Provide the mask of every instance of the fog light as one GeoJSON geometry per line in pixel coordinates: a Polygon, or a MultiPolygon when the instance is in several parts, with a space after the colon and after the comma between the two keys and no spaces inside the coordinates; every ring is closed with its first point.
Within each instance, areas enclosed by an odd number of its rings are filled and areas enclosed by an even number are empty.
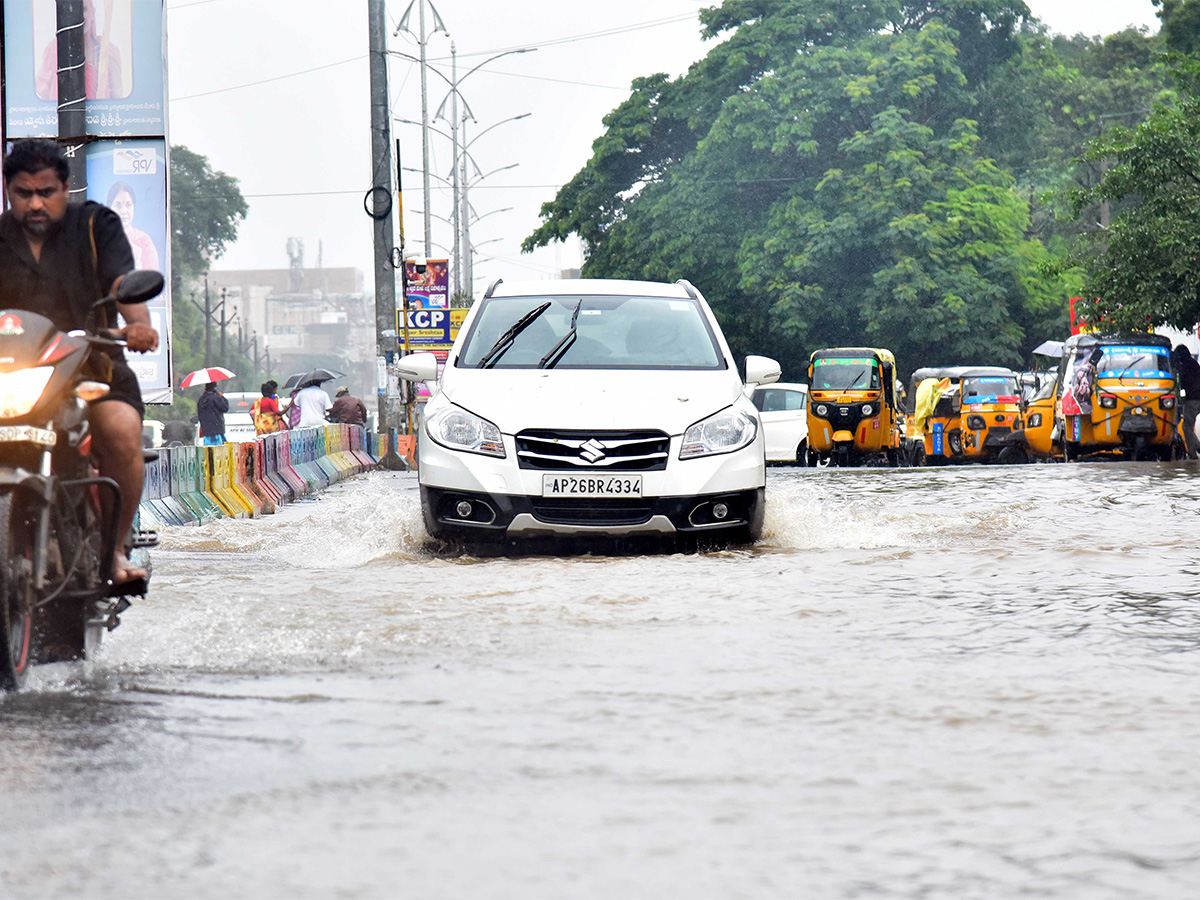
{"type": "Polygon", "coordinates": [[[725,519],[729,513],[728,505],[722,502],[719,502],[713,505],[713,514],[714,518],[721,520],[725,519]]]}
{"type": "Polygon", "coordinates": [[[456,506],[456,513],[462,518],[467,518],[471,515],[473,507],[471,503],[462,499],[456,506]]]}

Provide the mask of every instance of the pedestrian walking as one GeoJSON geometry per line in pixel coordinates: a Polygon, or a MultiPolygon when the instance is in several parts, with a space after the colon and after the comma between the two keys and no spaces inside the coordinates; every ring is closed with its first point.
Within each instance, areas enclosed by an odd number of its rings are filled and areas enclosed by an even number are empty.
{"type": "Polygon", "coordinates": [[[208,446],[221,445],[225,443],[225,414],[229,408],[228,400],[216,388],[215,384],[209,382],[197,402],[197,412],[203,445],[208,446]]]}
{"type": "Polygon", "coordinates": [[[350,394],[348,387],[342,385],[337,391],[335,400],[329,414],[330,421],[337,423],[356,425],[365,425],[367,413],[365,406],[360,399],[350,394]]]}
{"type": "Polygon", "coordinates": [[[1200,458],[1200,442],[1196,434],[1196,423],[1200,408],[1200,365],[1185,345],[1180,344],[1175,347],[1172,356],[1177,370],[1178,382],[1184,396],[1182,423],[1189,458],[1194,459],[1200,458]]]}
{"type": "Polygon", "coordinates": [[[260,388],[262,395],[253,405],[251,412],[257,435],[273,433],[282,430],[287,427],[282,415],[276,393],[278,385],[275,381],[271,380],[262,384],[260,388]]]}
{"type": "Polygon", "coordinates": [[[293,417],[292,426],[301,428],[323,426],[327,423],[326,413],[332,408],[333,404],[325,390],[319,384],[311,383],[294,393],[292,406],[299,409],[299,416],[293,417]]]}

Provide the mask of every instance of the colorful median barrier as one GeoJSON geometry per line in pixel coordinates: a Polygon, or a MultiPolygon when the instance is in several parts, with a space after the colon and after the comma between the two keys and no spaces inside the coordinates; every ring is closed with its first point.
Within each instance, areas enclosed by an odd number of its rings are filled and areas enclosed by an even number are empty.
{"type": "Polygon", "coordinates": [[[312,495],[337,482],[377,466],[383,454],[379,435],[369,433],[361,426],[331,424],[321,428],[300,429],[261,436],[252,442],[230,443],[216,447],[182,446],[158,449],[158,459],[146,463],[146,477],[138,512],[148,526],[200,524],[219,517],[250,518],[273,513],[277,507],[312,495]]]}

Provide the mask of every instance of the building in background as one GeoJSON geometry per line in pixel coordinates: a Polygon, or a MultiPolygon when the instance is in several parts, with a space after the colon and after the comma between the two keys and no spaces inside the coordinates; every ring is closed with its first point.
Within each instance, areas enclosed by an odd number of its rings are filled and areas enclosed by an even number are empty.
{"type": "Polygon", "coordinates": [[[268,356],[263,368],[282,385],[288,375],[322,365],[346,373],[345,383],[357,397],[372,395],[376,389],[374,299],[364,293],[364,275],[358,268],[305,268],[303,264],[303,243],[297,238],[288,239],[289,265],[286,269],[212,270],[209,274],[210,291],[224,291],[230,317],[236,310],[238,326],[245,341],[257,335],[257,351],[268,356]]]}

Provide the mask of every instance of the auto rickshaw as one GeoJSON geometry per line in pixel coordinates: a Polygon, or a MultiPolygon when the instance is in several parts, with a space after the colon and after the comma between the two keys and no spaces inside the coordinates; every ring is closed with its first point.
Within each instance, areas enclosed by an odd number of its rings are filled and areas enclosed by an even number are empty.
{"type": "Polygon", "coordinates": [[[1062,461],[1063,457],[1061,437],[1061,429],[1056,427],[1056,409],[1058,401],[1058,385],[1057,378],[1052,378],[1040,387],[1027,402],[1023,413],[1024,427],[1021,432],[1014,432],[1029,459],[1062,461]]]}
{"type": "Polygon", "coordinates": [[[1025,454],[1011,440],[1012,435],[1023,428],[1017,374],[1010,369],[999,367],[961,367],[920,368],[913,373],[908,424],[905,443],[908,460],[913,465],[935,465],[949,462],[1026,461],[1025,454]]]}
{"type": "Polygon", "coordinates": [[[895,386],[895,360],[890,350],[870,348],[833,348],[815,351],[811,356],[809,369],[808,446],[807,464],[811,466],[833,463],[839,466],[858,465],[873,458],[885,458],[890,465],[898,465],[901,436],[895,386]]]}
{"type": "Polygon", "coordinates": [[[1058,372],[1057,424],[1061,427],[1064,456],[1068,462],[1093,453],[1119,452],[1124,459],[1173,459],[1176,452],[1174,440],[1178,421],[1178,394],[1170,360],[1171,340],[1156,334],[1129,334],[1107,335],[1085,333],[1071,336],[1065,344],[1058,372]]]}

